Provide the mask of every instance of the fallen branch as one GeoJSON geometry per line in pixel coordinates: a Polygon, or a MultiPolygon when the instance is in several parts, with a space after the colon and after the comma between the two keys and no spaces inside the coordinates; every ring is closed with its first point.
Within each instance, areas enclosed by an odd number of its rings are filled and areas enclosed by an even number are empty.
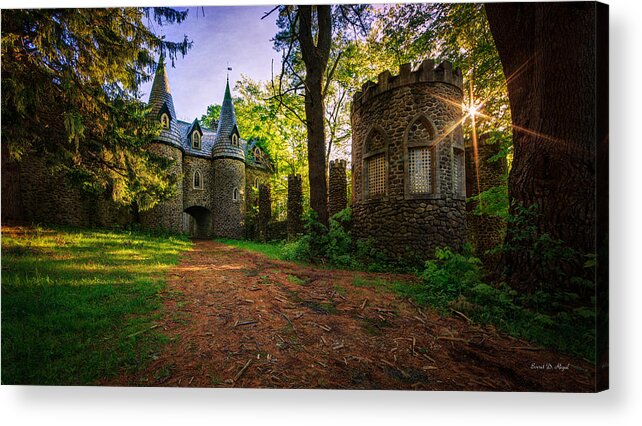
{"type": "Polygon", "coordinates": [[[470,342],[466,339],[454,337],[444,336],[439,336],[438,335],[437,340],[440,340],[455,341],[462,342],[467,344],[470,342]]]}
{"type": "Polygon", "coordinates": [[[368,302],[368,298],[364,299],[364,300],[360,308],[360,310],[364,310],[364,309],[366,306],[368,302]]]}
{"type": "Polygon", "coordinates": [[[236,382],[243,374],[251,363],[252,361],[251,357],[247,362],[237,374],[233,380],[233,382],[236,382]]]}
{"type": "Polygon", "coordinates": [[[468,323],[472,323],[473,321],[464,314],[462,312],[452,309],[450,310],[455,313],[465,319],[468,323]]]}
{"type": "Polygon", "coordinates": [[[238,319],[235,323],[234,327],[247,325],[259,323],[258,322],[257,320],[253,320],[241,322],[239,322],[238,319]]]}

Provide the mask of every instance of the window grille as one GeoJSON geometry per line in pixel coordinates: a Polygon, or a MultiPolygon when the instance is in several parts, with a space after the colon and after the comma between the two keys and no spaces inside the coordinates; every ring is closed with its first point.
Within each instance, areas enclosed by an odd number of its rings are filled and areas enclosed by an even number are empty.
{"type": "Polygon", "coordinates": [[[385,191],[385,157],[383,153],[367,160],[366,166],[367,168],[367,183],[366,194],[370,197],[383,195],[385,191]]]}
{"type": "Polygon", "coordinates": [[[422,147],[418,148],[409,149],[408,154],[408,163],[409,189],[410,193],[415,193],[419,194],[424,193],[430,193],[432,190],[431,167],[431,152],[429,147],[422,147]]]}
{"type": "Polygon", "coordinates": [[[460,196],[465,195],[464,164],[464,154],[462,150],[456,149],[453,152],[453,184],[454,194],[460,196]]]}

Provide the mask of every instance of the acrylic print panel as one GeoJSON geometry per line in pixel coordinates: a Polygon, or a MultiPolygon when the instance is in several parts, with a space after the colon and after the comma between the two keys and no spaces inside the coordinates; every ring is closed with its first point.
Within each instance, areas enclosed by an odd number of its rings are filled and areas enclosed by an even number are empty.
{"type": "Polygon", "coordinates": [[[2,317],[2,384],[324,389],[593,392],[608,388],[608,85],[608,8],[598,2],[540,3],[248,6],[97,9],[6,9],[2,11],[2,317]]]}

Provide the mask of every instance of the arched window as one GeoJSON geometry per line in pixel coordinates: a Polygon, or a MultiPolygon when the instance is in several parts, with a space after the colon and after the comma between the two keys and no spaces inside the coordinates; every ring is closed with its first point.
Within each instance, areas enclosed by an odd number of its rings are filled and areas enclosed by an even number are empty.
{"type": "Polygon", "coordinates": [[[162,128],[164,129],[168,129],[170,128],[170,124],[169,115],[168,117],[167,113],[163,113],[160,120],[162,128]]]}
{"type": "Polygon", "coordinates": [[[435,128],[431,121],[424,115],[420,115],[411,121],[406,131],[405,139],[406,157],[405,171],[406,173],[405,185],[407,194],[413,196],[436,194],[438,190],[436,166],[438,162],[435,140],[435,128]]]}
{"type": "Polygon", "coordinates": [[[196,170],[195,172],[194,170],[193,181],[193,188],[196,189],[201,189],[203,188],[203,184],[202,177],[200,171],[196,170]]]}
{"type": "Polygon", "coordinates": [[[197,129],[192,132],[192,148],[195,149],[201,149],[201,136],[197,129]]]}
{"type": "Polygon", "coordinates": [[[234,188],[232,194],[232,200],[234,201],[238,201],[238,189],[236,188],[234,188]]]}
{"type": "Polygon", "coordinates": [[[453,161],[452,168],[453,194],[457,197],[466,197],[465,170],[465,163],[464,150],[460,148],[453,147],[452,153],[452,157],[453,161]]]}
{"type": "Polygon", "coordinates": [[[232,145],[233,146],[237,147],[238,145],[238,135],[235,133],[233,133],[231,137],[232,145]]]}
{"type": "Polygon", "coordinates": [[[363,173],[364,199],[373,199],[385,196],[387,187],[387,138],[384,129],[376,128],[371,130],[366,138],[364,149],[363,173]]]}

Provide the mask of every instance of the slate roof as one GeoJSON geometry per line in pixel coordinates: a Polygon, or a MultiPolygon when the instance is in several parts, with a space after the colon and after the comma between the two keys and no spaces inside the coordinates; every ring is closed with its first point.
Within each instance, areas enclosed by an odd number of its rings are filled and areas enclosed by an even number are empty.
{"type": "Polygon", "coordinates": [[[245,160],[245,152],[239,137],[239,141],[238,146],[232,146],[232,134],[239,136],[239,133],[234,107],[231,96],[228,79],[226,83],[226,87],[218,125],[216,138],[213,151],[212,153],[213,157],[231,157],[245,160]]]}
{"type": "Polygon", "coordinates": [[[227,157],[237,158],[253,166],[263,168],[271,168],[269,160],[266,155],[264,163],[256,162],[252,151],[256,143],[239,138],[239,147],[232,146],[231,136],[233,132],[239,136],[239,132],[228,80],[226,86],[220,117],[216,125],[216,130],[202,126],[197,119],[190,123],[177,119],[168,80],[163,56],[161,56],[156,70],[149,101],[152,114],[159,115],[161,111],[168,110],[170,117],[170,129],[162,130],[158,140],[168,143],[181,149],[185,154],[204,158],[227,157]],[[202,131],[201,149],[192,148],[190,132],[195,126],[202,131]]]}
{"type": "Polygon", "coordinates": [[[149,104],[151,108],[151,114],[158,116],[162,110],[166,108],[169,113],[170,119],[170,128],[162,130],[158,139],[175,146],[181,147],[181,136],[174,107],[173,101],[165,68],[164,57],[161,56],[157,67],[150,95],[149,104]]]}

